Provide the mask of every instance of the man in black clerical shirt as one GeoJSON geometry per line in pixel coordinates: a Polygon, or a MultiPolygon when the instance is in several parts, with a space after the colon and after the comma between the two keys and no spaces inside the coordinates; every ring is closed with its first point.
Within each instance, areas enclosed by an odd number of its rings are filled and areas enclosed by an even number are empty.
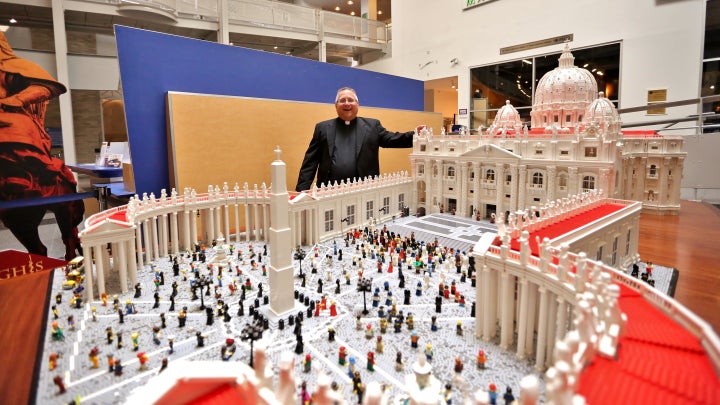
{"type": "Polygon", "coordinates": [[[358,97],[353,89],[345,87],[337,91],[335,106],[338,117],[317,124],[301,166],[295,191],[303,191],[311,188],[313,180],[317,174],[317,186],[333,184],[345,180],[362,179],[379,175],[379,148],[412,148],[414,131],[401,133],[387,131],[377,119],[358,117],[358,97]]]}

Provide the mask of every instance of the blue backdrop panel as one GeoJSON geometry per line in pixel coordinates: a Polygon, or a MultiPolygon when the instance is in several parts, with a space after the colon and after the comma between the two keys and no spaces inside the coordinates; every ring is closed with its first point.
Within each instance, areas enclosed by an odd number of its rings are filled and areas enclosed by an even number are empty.
{"type": "MultiPolygon", "coordinates": [[[[363,106],[424,111],[424,82],[400,77],[303,59],[126,27],[116,26],[115,30],[127,125],[137,192],[158,193],[163,188],[169,189],[169,182],[165,96],[168,91],[239,96],[261,98],[333,103],[336,90],[346,85],[355,88],[363,106]]],[[[277,117],[286,121],[290,129],[293,117],[277,117]]],[[[202,139],[197,139],[198,147],[213,147],[204,144],[202,139]]]]}

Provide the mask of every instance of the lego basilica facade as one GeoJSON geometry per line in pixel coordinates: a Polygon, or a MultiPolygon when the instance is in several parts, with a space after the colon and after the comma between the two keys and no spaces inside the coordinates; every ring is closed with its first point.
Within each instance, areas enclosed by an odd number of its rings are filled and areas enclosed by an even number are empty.
{"type": "Polygon", "coordinates": [[[680,189],[685,155],[682,137],[661,135],[654,131],[622,131],[618,113],[613,103],[597,90],[597,83],[591,72],[576,65],[567,44],[556,68],[543,76],[538,83],[531,115],[531,128],[523,127],[519,112],[508,102],[498,111],[492,125],[474,136],[465,134],[436,136],[425,130],[416,140],[410,157],[414,184],[413,196],[419,213],[446,211],[463,216],[491,217],[495,213],[508,213],[536,206],[591,190],[601,191],[604,196],[643,202],[643,212],[677,216],[680,206],[680,189]]]}

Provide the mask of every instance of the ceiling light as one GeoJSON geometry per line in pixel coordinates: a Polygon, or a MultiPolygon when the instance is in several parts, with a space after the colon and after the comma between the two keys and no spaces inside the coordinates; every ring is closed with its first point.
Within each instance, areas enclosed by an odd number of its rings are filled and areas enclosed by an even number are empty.
{"type": "Polygon", "coordinates": [[[13,18],[12,18],[8,21],[12,24],[18,23],[17,22],[17,20],[13,18]]]}
{"type": "Polygon", "coordinates": [[[590,71],[594,73],[595,71],[596,73],[597,68],[594,68],[590,71]]]}
{"type": "Polygon", "coordinates": [[[377,13],[378,15],[382,15],[382,10],[378,10],[377,13]]]}
{"type": "Polygon", "coordinates": [[[273,49],[277,50],[278,48],[278,46],[274,46],[273,49]]]}
{"type": "Polygon", "coordinates": [[[715,87],[716,86],[712,85],[711,84],[710,89],[715,89],[715,87]]]}
{"type": "Polygon", "coordinates": [[[522,62],[526,64],[532,65],[532,62],[529,60],[523,59],[522,62]]]}
{"type": "Polygon", "coordinates": [[[355,3],[351,0],[348,0],[347,3],[348,5],[352,5],[355,3]]]}
{"type": "Polygon", "coordinates": [[[587,68],[589,65],[589,63],[587,63],[583,65],[583,68],[587,68]]]}
{"type": "Polygon", "coordinates": [[[356,14],[354,13],[356,12],[352,11],[351,10],[350,15],[354,16],[356,14]]]}
{"type": "Polygon", "coordinates": [[[602,76],[605,74],[601,71],[597,71],[596,74],[600,76],[602,76]]]}
{"type": "Polygon", "coordinates": [[[335,11],[340,11],[340,7],[338,6],[336,6],[335,9],[335,11]]]}

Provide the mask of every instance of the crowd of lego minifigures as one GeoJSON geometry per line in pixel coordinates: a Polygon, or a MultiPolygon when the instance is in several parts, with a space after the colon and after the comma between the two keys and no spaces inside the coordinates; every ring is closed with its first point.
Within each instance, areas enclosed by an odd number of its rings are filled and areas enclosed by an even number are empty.
{"type": "Polygon", "coordinates": [[[387,377],[387,372],[393,370],[399,377],[406,373],[403,357],[422,355],[429,362],[435,362],[434,374],[447,381],[437,403],[452,403],[478,389],[486,389],[494,404],[498,393],[492,378],[502,378],[507,385],[506,401],[512,397],[512,386],[517,386],[522,376],[532,372],[529,365],[512,366],[510,371],[499,368],[479,378],[491,362],[488,351],[494,351],[504,367],[516,362],[511,354],[504,354],[492,344],[475,340],[474,334],[464,323],[474,325],[474,309],[475,271],[473,257],[466,252],[443,247],[437,241],[425,242],[416,240],[413,234],[400,236],[384,227],[351,230],[341,238],[311,247],[306,254],[300,247],[295,251],[297,283],[294,292],[298,311],[278,319],[268,316],[268,246],[262,242],[224,243],[220,240],[207,247],[197,244],[194,250],[149,264],[140,274],[133,290],[125,294],[102,294],[100,300],[82,304],[82,277],[76,276],[71,305],[62,306],[64,291],[60,288],[55,299],[49,333],[51,340],[45,348],[50,364],[46,378],[58,386],[59,394],[74,387],[73,398],[99,399],[97,385],[116,388],[115,394],[128,385],[120,378],[133,364],[131,375],[145,381],[166,368],[174,357],[252,362],[252,345],[270,329],[274,331],[278,352],[268,354],[277,358],[280,350],[292,341],[300,369],[307,378],[300,389],[303,401],[311,398],[313,356],[337,357],[337,366],[328,372],[341,380],[332,386],[344,393],[348,403],[361,403],[365,386],[359,365],[365,356],[365,369],[371,379],[382,381],[397,399],[403,396],[401,378],[387,377]],[[61,362],[71,352],[63,341],[68,337],[65,329],[78,333],[75,317],[81,318],[85,335],[81,347],[86,347],[90,366],[85,368],[80,353],[74,356],[75,367],[61,362]],[[471,377],[463,379],[464,363],[472,358],[476,363],[471,377]],[[100,354],[105,352],[109,373],[101,374],[99,363],[100,354]],[[123,334],[131,337],[133,354],[129,355],[123,343],[123,334]],[[395,351],[394,359],[383,356],[389,351],[395,351]],[[309,269],[302,268],[305,258],[309,263],[309,269]],[[306,347],[309,338],[313,351],[306,347]],[[344,366],[348,372],[338,372],[344,366]]]}

